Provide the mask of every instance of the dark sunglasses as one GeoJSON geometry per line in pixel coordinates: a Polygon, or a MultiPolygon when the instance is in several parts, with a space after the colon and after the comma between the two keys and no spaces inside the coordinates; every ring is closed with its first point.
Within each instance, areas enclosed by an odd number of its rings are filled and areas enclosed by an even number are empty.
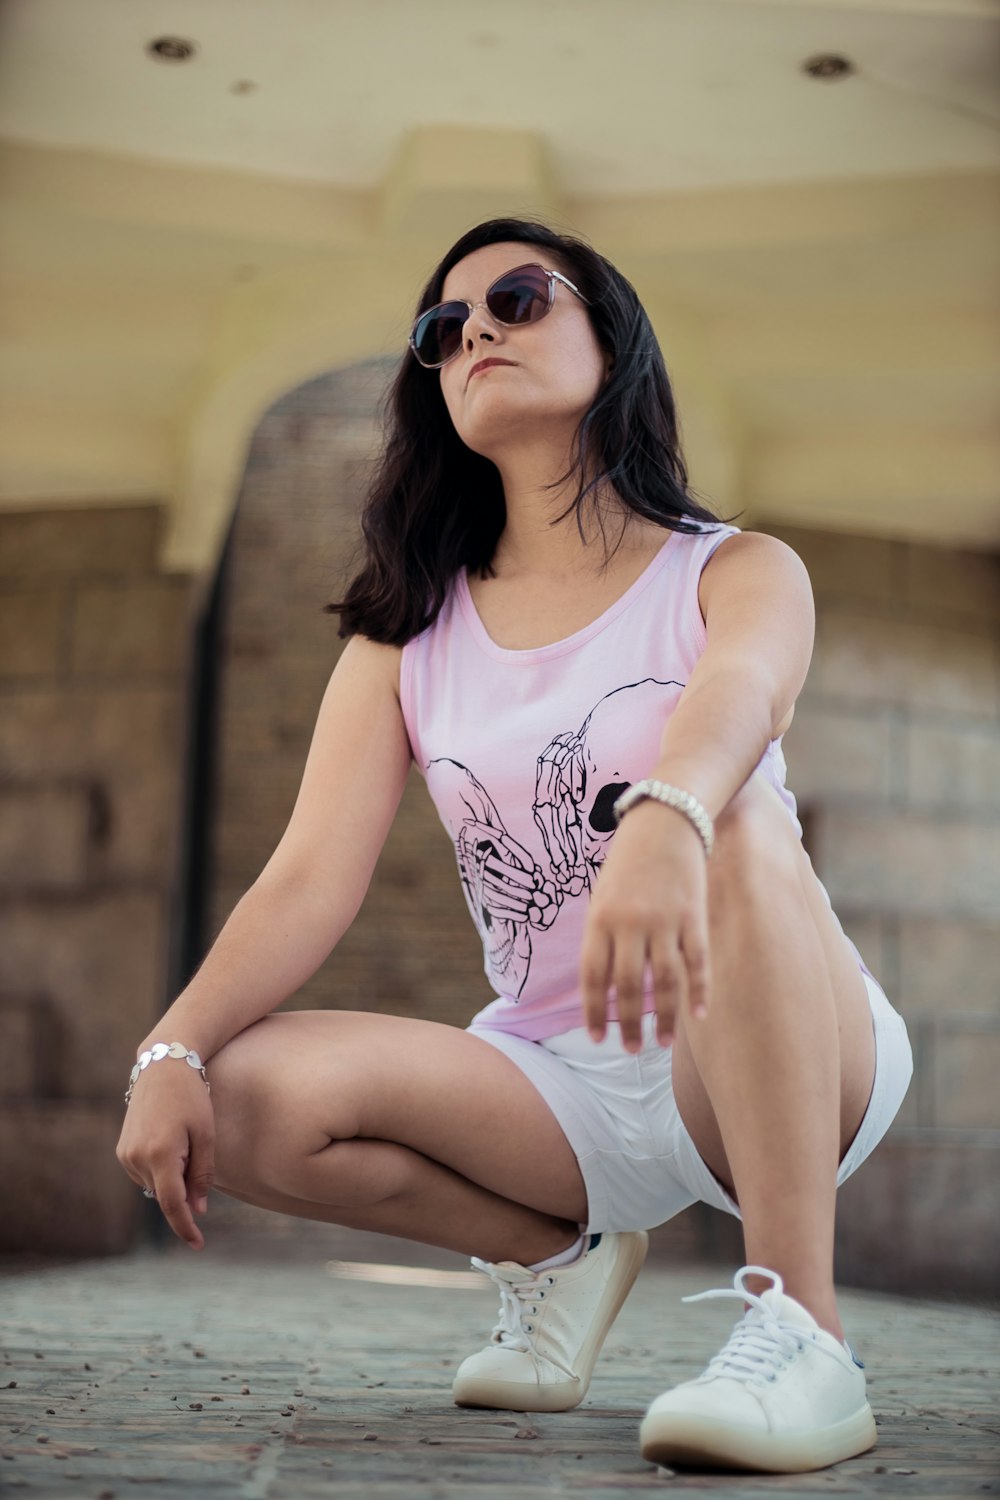
{"type": "Polygon", "coordinates": [[[503,274],[490,285],[482,303],[473,304],[463,300],[453,300],[433,306],[416,318],[409,339],[409,345],[420,364],[429,369],[439,368],[452,359],[462,348],[464,325],[475,309],[484,305],[496,321],[507,326],[517,326],[540,321],[551,309],[555,296],[555,282],[560,282],[586,304],[586,300],[575,286],[565,276],[535,263],[527,263],[503,274]]]}

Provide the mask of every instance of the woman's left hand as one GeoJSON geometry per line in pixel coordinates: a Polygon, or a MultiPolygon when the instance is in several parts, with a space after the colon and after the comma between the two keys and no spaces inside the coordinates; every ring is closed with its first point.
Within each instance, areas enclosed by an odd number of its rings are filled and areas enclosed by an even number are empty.
{"type": "Polygon", "coordinates": [[[706,1014],[710,985],[706,857],[699,835],[682,812],[649,801],[630,810],[618,828],[593,889],[581,952],[581,980],[585,1023],[596,1041],[606,1035],[608,986],[615,985],[623,1046],[633,1054],[641,1049],[641,1012],[646,968],[652,973],[657,1017],[657,1039],[663,1047],[672,1044],[677,1013],[686,1005],[688,1017],[706,1014]]]}

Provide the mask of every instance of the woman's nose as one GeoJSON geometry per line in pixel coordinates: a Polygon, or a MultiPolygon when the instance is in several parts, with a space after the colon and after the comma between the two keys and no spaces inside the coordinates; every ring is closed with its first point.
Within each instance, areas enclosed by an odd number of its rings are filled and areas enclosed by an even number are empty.
{"type": "Polygon", "coordinates": [[[467,352],[472,352],[478,343],[483,340],[493,342],[502,337],[500,325],[491,317],[485,302],[473,307],[464,326],[464,346],[467,352]]]}

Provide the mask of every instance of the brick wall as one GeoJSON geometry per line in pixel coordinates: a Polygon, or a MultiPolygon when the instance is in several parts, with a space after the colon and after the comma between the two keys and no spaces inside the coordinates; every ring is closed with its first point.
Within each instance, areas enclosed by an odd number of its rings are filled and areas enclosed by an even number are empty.
{"type": "Polygon", "coordinates": [[[964,1291],[996,1296],[1000,1290],[994,1237],[1000,1218],[1000,864],[1000,557],[954,549],[766,525],[796,550],[809,569],[817,604],[817,643],[810,675],[784,743],[790,784],[808,816],[811,857],[839,916],[896,1008],[905,1016],[914,1052],[915,1077],[896,1121],[875,1153],[839,1193],[837,1270],[843,1280],[886,1288],[948,1292],[959,1277],[964,1291]]]}
{"type": "Polygon", "coordinates": [[[160,512],[154,507],[15,511],[0,513],[0,1198],[0,1248],[99,1253],[127,1248],[142,1204],[114,1157],[135,1045],[164,1007],[170,920],[175,891],[184,742],[191,591],[187,579],[157,575],[156,552],[160,512]]]}
{"type": "MultiPolygon", "coordinates": [[[[790,782],[807,821],[809,852],[841,918],[910,1028],[916,1059],[915,1083],[887,1140],[840,1192],[837,1274],[858,1284],[940,1288],[942,1276],[962,1272],[967,1290],[994,1290],[989,1228],[996,1223],[1000,1157],[1000,1093],[992,1083],[1000,1067],[1000,567],[996,558],[943,548],[763,525],[790,542],[809,567],[817,600],[817,646],[812,670],[785,743],[790,782]]],[[[372,414],[389,366],[377,362],[315,380],[272,407],[255,434],[233,532],[225,588],[211,923],[213,935],[269,856],[291,812],[320,698],[342,644],[321,605],[341,588],[354,544],[360,481],[377,437],[372,414]]],[[[460,894],[452,848],[414,771],[362,912],[326,965],[288,1004],[388,1010],[462,1024],[489,996],[477,938],[460,894]]],[[[674,1223],[670,1243],[738,1255],[738,1226],[705,1209],[674,1223]]]]}

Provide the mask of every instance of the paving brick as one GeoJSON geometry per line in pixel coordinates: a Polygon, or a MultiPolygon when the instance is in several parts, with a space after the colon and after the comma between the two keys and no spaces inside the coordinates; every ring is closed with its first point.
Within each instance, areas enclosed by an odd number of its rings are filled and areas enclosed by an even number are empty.
{"type": "Polygon", "coordinates": [[[192,592],[188,578],[159,577],[134,581],[82,583],[77,587],[71,651],[71,671],[82,676],[180,676],[187,671],[190,655],[192,592]]]}
{"type": "Polygon", "coordinates": [[[985,813],[1000,814],[1000,727],[951,726],[910,722],[902,730],[904,747],[907,799],[911,806],[922,809],[978,809],[985,813]]]}
{"type": "Polygon", "coordinates": [[[55,509],[49,507],[0,513],[0,577],[27,578],[57,577],[62,578],[96,574],[115,575],[148,574],[155,571],[158,542],[163,521],[163,508],[156,506],[96,506],[55,509]]]}
{"type": "Polygon", "coordinates": [[[841,808],[818,810],[813,817],[817,870],[837,910],[839,900],[854,906],[869,904],[874,910],[989,919],[1000,909],[1000,841],[997,824],[968,819],[920,816],[914,813],[872,812],[865,814],[841,808]]]}
{"type": "Polygon", "coordinates": [[[4,1478],[53,1500],[141,1490],[163,1500],[191,1496],[268,1500],[411,1500],[414,1495],[453,1500],[493,1494],[514,1500],[547,1500],[554,1495],[616,1500],[639,1493],[723,1493],[732,1498],[845,1494],[880,1500],[972,1495],[997,1482],[994,1390],[1000,1373],[1000,1322],[996,1310],[841,1289],[838,1299],[848,1336],[864,1361],[879,1445],[857,1459],[813,1473],[783,1476],[658,1469],[639,1458],[636,1429],[651,1397],[700,1371],[724,1341],[740,1312],[734,1300],[682,1304],[681,1296],[731,1285],[735,1264],[648,1262],[604,1346],[585,1402],[568,1413],[534,1414],[455,1408],[450,1401],[451,1374],[462,1356],[482,1345],[496,1314],[496,1295],[483,1277],[456,1288],[396,1285],[356,1279],[381,1263],[428,1272],[468,1272],[465,1259],[398,1241],[298,1223],[266,1245],[212,1230],[213,1197],[199,1256],[176,1244],[107,1262],[25,1268],[5,1288],[7,1380],[4,1478]]]}
{"type": "Polygon", "coordinates": [[[67,1101],[0,1102],[0,1197],[6,1206],[0,1218],[0,1248],[46,1254],[105,1255],[123,1252],[132,1240],[139,1215],[136,1190],[122,1170],[114,1154],[121,1128],[123,1109],[67,1101]]]}
{"type": "Polygon", "coordinates": [[[920,1008],[937,1017],[955,1010],[1000,1017],[1000,921],[947,920],[928,916],[914,918],[903,916],[898,923],[900,990],[900,1001],[907,1014],[920,1008]]]}
{"type": "Polygon", "coordinates": [[[68,600],[64,591],[58,587],[44,586],[31,589],[4,586],[0,596],[0,677],[17,680],[58,674],[63,666],[63,643],[68,600]]]}
{"type": "Polygon", "coordinates": [[[22,888],[63,890],[78,888],[87,880],[94,808],[92,787],[86,783],[58,782],[53,784],[0,786],[0,889],[22,888]]]}
{"type": "Polygon", "coordinates": [[[934,1027],[934,1125],[959,1129],[992,1129],[1000,1133],[1000,1019],[992,1020],[959,1016],[950,1018],[934,1027]]]}

